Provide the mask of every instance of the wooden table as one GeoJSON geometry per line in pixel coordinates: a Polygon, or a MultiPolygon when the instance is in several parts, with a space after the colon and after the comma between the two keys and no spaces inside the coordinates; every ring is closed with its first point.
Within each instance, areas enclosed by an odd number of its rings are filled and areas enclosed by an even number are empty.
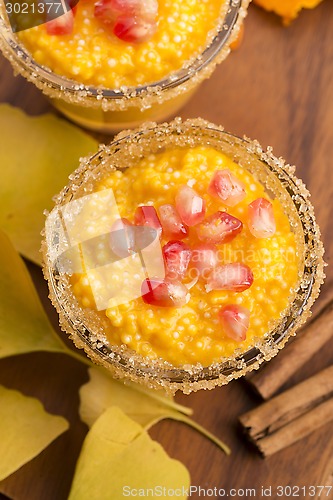
{"type": "MultiPolygon", "coordinates": [[[[272,145],[275,152],[297,165],[297,174],[303,178],[311,192],[326,247],[326,260],[330,265],[333,248],[331,211],[333,207],[332,167],[333,147],[333,0],[325,0],[316,10],[303,12],[299,19],[288,29],[283,28],[276,17],[252,5],[246,24],[245,38],[240,50],[219,67],[211,79],[203,84],[201,89],[181,113],[184,118],[200,116],[220,124],[233,133],[256,138],[264,145],[272,145]]],[[[203,487],[244,488],[257,488],[257,497],[261,498],[261,486],[296,485],[323,485],[333,453],[333,425],[327,425],[302,441],[266,460],[261,459],[245,442],[238,429],[236,417],[258,404],[259,400],[253,395],[244,381],[237,381],[217,390],[176,397],[179,401],[194,408],[196,419],[221,438],[226,440],[233,450],[232,457],[226,457],[213,445],[185,426],[169,421],[161,423],[152,430],[151,435],[162,443],[170,455],[183,461],[191,471],[192,483],[203,487]]],[[[87,380],[86,369],[76,362],[61,355],[34,354],[0,361],[0,383],[16,388],[42,399],[48,410],[65,415],[72,422],[71,430],[59,438],[37,458],[0,484],[0,491],[16,500],[63,500],[67,497],[76,460],[87,428],[79,421],[77,413],[78,403],[77,388],[87,380]]],[[[21,78],[15,78],[8,63],[0,57],[0,100],[19,106],[31,114],[38,114],[50,109],[49,103],[36,89],[21,78]]],[[[333,362],[333,346],[321,353],[291,381],[290,385],[333,362]]],[[[47,294],[39,269],[30,267],[53,321],[57,323],[56,315],[46,298],[47,294]]],[[[328,267],[326,288],[333,279],[332,267],[328,267]]]]}

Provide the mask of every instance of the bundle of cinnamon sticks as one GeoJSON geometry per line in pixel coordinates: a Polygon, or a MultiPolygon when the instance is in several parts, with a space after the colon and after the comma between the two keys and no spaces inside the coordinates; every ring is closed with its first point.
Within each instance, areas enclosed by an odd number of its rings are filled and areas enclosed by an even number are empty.
{"type": "Polygon", "coordinates": [[[263,456],[267,457],[305,437],[320,427],[333,420],[333,365],[332,365],[290,389],[272,398],[283,386],[287,381],[293,375],[333,338],[333,287],[329,287],[328,291],[323,298],[322,307],[309,324],[304,327],[295,341],[288,346],[274,359],[254,375],[249,377],[248,381],[257,393],[266,401],[261,405],[241,416],[239,420],[246,434],[263,456]]]}

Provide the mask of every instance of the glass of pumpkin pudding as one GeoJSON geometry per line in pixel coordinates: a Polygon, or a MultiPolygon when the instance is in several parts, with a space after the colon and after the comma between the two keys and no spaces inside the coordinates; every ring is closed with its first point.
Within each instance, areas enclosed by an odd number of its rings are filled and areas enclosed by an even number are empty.
{"type": "Polygon", "coordinates": [[[160,121],[173,114],[188,100],[201,82],[210,76],[217,64],[226,58],[230,51],[230,45],[236,42],[250,0],[80,0],[75,7],[60,17],[30,29],[25,29],[13,34],[2,6],[0,12],[0,47],[5,55],[12,63],[16,71],[22,74],[51,98],[55,106],[68,117],[83,126],[103,132],[111,132],[138,125],[147,120],[160,121]]]}
{"type": "Polygon", "coordinates": [[[114,375],[145,383],[152,387],[164,387],[173,393],[179,389],[185,392],[226,384],[272,358],[307,318],[323,279],[323,249],[308,192],[302,182],[294,176],[294,169],[273,155],[270,147],[265,152],[257,142],[238,138],[201,119],[183,122],[178,119],[169,124],[149,124],[133,132],[123,132],[108,146],[103,146],[95,156],[84,160],[56,201],[56,205],[47,218],[43,247],[45,276],[48,281],[52,300],[60,315],[60,324],[79,348],[83,348],[91,359],[111,370],[114,375]]]}

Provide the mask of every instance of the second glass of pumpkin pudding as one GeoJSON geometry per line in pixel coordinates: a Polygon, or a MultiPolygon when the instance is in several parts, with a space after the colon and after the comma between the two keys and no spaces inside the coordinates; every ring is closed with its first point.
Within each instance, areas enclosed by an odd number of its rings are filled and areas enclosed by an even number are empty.
{"type": "Polygon", "coordinates": [[[54,304],[60,314],[61,325],[71,336],[77,346],[83,348],[92,359],[110,369],[115,375],[142,382],[154,387],[162,386],[173,392],[180,389],[185,392],[225,384],[273,357],[309,315],[309,310],[318,293],[323,277],[322,243],[305,186],[293,175],[293,169],[254,142],[237,138],[202,120],[182,122],[178,119],[170,124],[148,126],[132,133],[124,132],[108,147],[103,147],[94,157],[85,160],[57,200],[56,206],[47,219],[44,248],[45,270],[54,304]]]}
{"type": "Polygon", "coordinates": [[[230,51],[230,44],[236,40],[250,0],[99,0],[80,0],[74,10],[52,21],[14,35],[6,22],[4,12],[0,18],[0,47],[12,63],[15,69],[51,97],[55,106],[68,117],[83,126],[102,132],[112,132],[135,126],[147,120],[160,121],[173,114],[188,100],[201,82],[210,76],[216,65],[227,57],[230,51]]]}

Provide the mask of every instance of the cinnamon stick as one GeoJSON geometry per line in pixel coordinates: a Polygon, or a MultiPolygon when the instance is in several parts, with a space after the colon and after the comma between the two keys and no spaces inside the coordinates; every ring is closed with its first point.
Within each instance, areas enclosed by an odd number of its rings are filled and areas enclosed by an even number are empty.
{"type": "Polygon", "coordinates": [[[328,422],[333,420],[333,365],[328,368],[270,400],[241,416],[239,420],[249,438],[256,446],[263,456],[267,457],[301,439],[328,422]]]}
{"type": "MultiPolygon", "coordinates": [[[[300,336],[283,350],[277,357],[272,360],[258,372],[251,377],[247,379],[250,384],[259,395],[264,399],[268,399],[278,391],[288,380],[293,375],[319,351],[328,341],[333,339],[333,301],[332,299],[318,314],[309,324],[304,327],[300,336]]],[[[333,287],[331,287],[330,295],[333,299],[333,287]]]]}

